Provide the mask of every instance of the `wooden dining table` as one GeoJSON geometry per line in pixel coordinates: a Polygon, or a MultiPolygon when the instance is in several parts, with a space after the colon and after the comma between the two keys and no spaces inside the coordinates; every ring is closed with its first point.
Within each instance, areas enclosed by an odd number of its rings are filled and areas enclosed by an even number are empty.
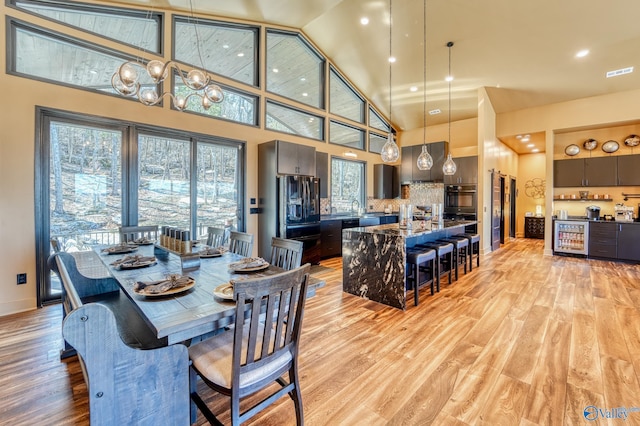
{"type": "MultiPolygon", "coordinates": [[[[239,255],[227,251],[218,257],[200,258],[196,268],[191,261],[188,270],[184,269],[185,263],[178,254],[163,250],[153,245],[140,245],[134,252],[125,254],[108,254],[100,248],[94,249],[100,259],[118,283],[125,294],[133,303],[151,329],[155,332],[159,339],[167,337],[167,344],[175,344],[206,335],[229,325],[234,321],[235,309],[235,301],[214,296],[214,290],[229,281],[271,275],[283,272],[282,268],[270,265],[266,269],[254,272],[238,273],[230,270],[230,264],[244,259],[239,255]],[[148,282],[162,280],[171,274],[187,275],[195,280],[195,286],[184,291],[167,295],[142,295],[133,290],[137,281],[148,282]],[[132,269],[122,269],[112,265],[117,260],[122,258],[128,254],[157,257],[153,265],[132,269]]],[[[323,281],[310,277],[308,296],[314,296],[316,288],[324,285],[323,281]]]]}

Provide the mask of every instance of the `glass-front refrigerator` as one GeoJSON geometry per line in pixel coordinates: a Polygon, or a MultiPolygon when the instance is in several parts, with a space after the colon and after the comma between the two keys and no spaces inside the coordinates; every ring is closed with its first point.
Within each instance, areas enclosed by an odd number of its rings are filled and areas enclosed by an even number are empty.
{"type": "Polygon", "coordinates": [[[559,253],[568,253],[573,254],[588,255],[588,239],[589,221],[570,221],[556,220],[554,223],[554,252],[559,253]]]}

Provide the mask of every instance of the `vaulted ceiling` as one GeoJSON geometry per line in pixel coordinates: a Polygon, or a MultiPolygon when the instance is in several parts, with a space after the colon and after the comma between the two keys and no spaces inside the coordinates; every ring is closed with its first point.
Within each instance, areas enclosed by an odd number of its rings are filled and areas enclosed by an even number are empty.
{"type": "Polygon", "coordinates": [[[428,0],[426,7],[426,50],[423,47],[423,2],[416,0],[393,0],[391,19],[392,55],[398,59],[392,66],[391,108],[389,112],[389,39],[390,27],[389,0],[190,0],[127,0],[122,2],[144,8],[166,8],[188,11],[191,6],[199,13],[286,26],[301,30],[338,68],[362,92],[400,129],[409,130],[422,127],[424,117],[423,87],[423,55],[426,51],[426,69],[427,111],[441,109],[440,115],[427,115],[427,125],[448,122],[448,84],[444,79],[448,72],[448,41],[455,43],[451,50],[451,69],[455,79],[451,84],[451,121],[477,117],[477,90],[486,87],[496,112],[500,113],[559,102],[640,88],[640,2],[633,0],[602,1],[598,0],[495,0],[483,1],[461,0],[428,0]],[[606,72],[634,66],[635,72],[611,78],[605,78],[606,72]],[[589,49],[588,56],[577,58],[576,52],[589,49]],[[360,22],[364,16],[370,20],[366,26],[360,22]]]}

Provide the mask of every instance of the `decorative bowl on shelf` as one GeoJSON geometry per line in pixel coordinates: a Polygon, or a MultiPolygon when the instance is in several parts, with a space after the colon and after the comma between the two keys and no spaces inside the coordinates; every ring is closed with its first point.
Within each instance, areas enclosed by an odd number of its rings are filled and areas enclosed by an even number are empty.
{"type": "Polygon", "coordinates": [[[611,153],[616,152],[619,148],[619,143],[613,140],[609,140],[602,145],[602,150],[607,153],[611,153]]]}
{"type": "Polygon", "coordinates": [[[589,194],[589,191],[579,191],[580,199],[587,199],[589,194]]]}
{"type": "Polygon", "coordinates": [[[624,142],[626,146],[633,147],[634,147],[640,144],[640,136],[633,134],[627,137],[624,142]]]}
{"type": "Polygon", "coordinates": [[[596,148],[598,144],[597,140],[593,139],[587,139],[583,144],[584,149],[588,150],[592,150],[596,148]]]}
{"type": "Polygon", "coordinates": [[[578,145],[572,144],[570,145],[568,145],[565,149],[565,154],[569,156],[573,156],[577,155],[580,151],[580,149],[578,145]]]}

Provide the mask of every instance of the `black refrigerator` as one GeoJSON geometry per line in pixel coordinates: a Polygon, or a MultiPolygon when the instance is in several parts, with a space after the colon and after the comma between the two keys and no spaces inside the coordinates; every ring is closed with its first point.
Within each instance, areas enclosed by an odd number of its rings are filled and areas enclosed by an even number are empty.
{"type": "Polygon", "coordinates": [[[321,254],[320,239],[320,199],[319,178],[311,176],[287,175],[277,177],[277,237],[302,241],[304,245],[302,263],[319,264],[321,254]]]}

